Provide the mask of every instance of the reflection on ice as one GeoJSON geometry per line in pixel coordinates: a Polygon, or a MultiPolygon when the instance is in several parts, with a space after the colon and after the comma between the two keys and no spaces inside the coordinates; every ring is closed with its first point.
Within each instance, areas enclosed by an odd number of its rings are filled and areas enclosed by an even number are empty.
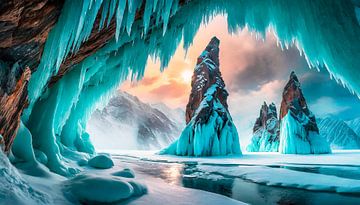
{"type": "MultiPolygon", "coordinates": [[[[324,191],[316,190],[307,190],[298,186],[299,188],[285,187],[281,184],[264,184],[251,181],[245,178],[237,177],[240,172],[250,172],[255,169],[260,171],[256,173],[262,175],[261,171],[266,171],[268,168],[275,171],[279,169],[279,174],[288,171],[298,173],[299,178],[304,179],[305,174],[316,174],[320,177],[337,177],[340,179],[344,178],[356,183],[360,177],[360,166],[354,165],[327,165],[283,163],[266,165],[253,165],[225,164],[221,165],[214,163],[201,163],[193,161],[191,162],[185,161],[171,162],[163,160],[160,162],[155,160],[151,161],[143,158],[141,160],[122,156],[116,156],[120,158],[137,172],[141,172],[146,175],[159,178],[172,185],[202,190],[223,195],[246,203],[255,204],[346,204],[360,204],[360,194],[343,194],[335,193],[334,190],[324,191]]],[[[273,177],[277,178],[274,174],[273,177]]]]}

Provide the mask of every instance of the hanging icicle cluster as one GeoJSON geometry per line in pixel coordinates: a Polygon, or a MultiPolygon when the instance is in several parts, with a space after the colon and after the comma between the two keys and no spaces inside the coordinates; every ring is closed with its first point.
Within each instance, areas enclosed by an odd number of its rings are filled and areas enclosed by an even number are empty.
{"type": "Polygon", "coordinates": [[[189,47],[200,25],[208,23],[216,14],[227,15],[229,33],[234,33],[246,27],[264,37],[267,30],[271,28],[277,36],[281,47],[286,47],[294,43],[306,57],[311,67],[326,67],[334,78],[353,91],[360,92],[360,59],[355,54],[360,53],[360,27],[357,20],[353,3],[349,0],[339,1],[335,0],[299,1],[275,0],[271,1],[233,0],[192,0],[179,7],[179,0],[76,0],[66,0],[58,22],[49,34],[38,70],[32,75],[29,85],[30,106],[23,115],[23,122],[32,135],[34,147],[47,155],[49,167],[56,172],[65,174],[70,172],[62,162],[62,157],[71,151],[94,152],[85,130],[87,120],[96,107],[104,105],[118,85],[130,75],[132,80],[143,78],[146,63],[149,57],[160,60],[162,70],[166,67],[182,40],[185,50],[189,47]],[[76,65],[51,88],[47,88],[48,80],[57,73],[61,64],[67,56],[74,55],[94,30],[101,32],[106,27],[110,25],[111,21],[115,21],[116,27],[115,37],[102,48],[76,65]],[[98,28],[94,28],[97,16],[101,16],[98,28]],[[141,10],[141,18],[136,18],[137,12],[141,10]]]}

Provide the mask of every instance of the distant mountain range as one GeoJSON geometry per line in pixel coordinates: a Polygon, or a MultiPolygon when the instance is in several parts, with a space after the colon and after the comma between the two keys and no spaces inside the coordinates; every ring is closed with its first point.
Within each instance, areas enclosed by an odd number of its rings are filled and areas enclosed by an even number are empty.
{"type": "Polygon", "coordinates": [[[92,137],[92,140],[98,149],[138,149],[142,150],[159,149],[169,144],[180,135],[181,129],[185,126],[184,113],[180,108],[175,110],[168,107],[164,104],[155,104],[151,105],[140,101],[137,97],[131,95],[125,92],[118,91],[115,96],[111,99],[109,103],[102,111],[98,110],[94,113],[88,124],[87,130],[92,137]]]}
{"type": "MultiPolygon", "coordinates": [[[[98,149],[135,149],[139,150],[160,149],[168,145],[173,141],[180,136],[182,130],[185,126],[185,119],[184,121],[185,112],[180,109],[174,109],[167,107],[164,103],[152,104],[148,104],[141,101],[136,97],[122,91],[118,91],[114,98],[112,98],[107,106],[102,111],[98,110],[94,113],[88,124],[87,130],[92,137],[92,140],[98,149]]],[[[345,121],[332,117],[326,117],[321,119],[317,119],[320,135],[327,139],[332,149],[360,149],[360,117],[349,121],[345,121]]]]}
{"type": "Polygon", "coordinates": [[[346,122],[349,126],[350,128],[352,128],[357,135],[360,136],[360,117],[346,122]]]}
{"type": "Polygon", "coordinates": [[[331,117],[327,117],[322,119],[317,119],[318,124],[320,132],[320,135],[326,137],[332,149],[360,149],[360,118],[355,119],[350,121],[345,121],[331,117]]]}

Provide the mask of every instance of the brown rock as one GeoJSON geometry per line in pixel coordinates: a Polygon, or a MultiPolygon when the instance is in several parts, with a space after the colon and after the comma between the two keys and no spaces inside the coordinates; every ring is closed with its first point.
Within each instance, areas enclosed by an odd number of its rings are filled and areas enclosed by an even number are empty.
{"type": "MultiPolygon", "coordinates": [[[[204,95],[213,84],[217,84],[218,85],[215,93],[213,97],[219,99],[220,103],[227,109],[228,108],[227,101],[228,93],[225,89],[225,85],[220,73],[219,66],[219,45],[220,41],[215,37],[213,37],[202,54],[197,58],[197,64],[193,75],[191,84],[192,88],[188,103],[186,107],[186,123],[189,123],[200,104],[203,100],[205,96],[204,95]]],[[[206,109],[201,111],[206,115],[206,109]]]]}
{"type": "Polygon", "coordinates": [[[317,125],[316,122],[315,116],[309,110],[301,89],[300,83],[295,73],[296,72],[291,72],[290,78],[284,89],[282,96],[282,99],[280,111],[280,120],[287,115],[288,112],[291,111],[291,115],[296,119],[299,121],[298,117],[303,114],[304,114],[309,118],[309,122],[305,125],[304,126],[307,131],[314,131],[319,134],[319,130],[317,125]]]}
{"type": "Polygon", "coordinates": [[[277,112],[276,107],[274,103],[272,103],[268,106],[265,101],[260,110],[260,112],[259,117],[257,118],[253,128],[253,133],[254,133],[261,129],[265,129],[271,134],[276,134],[276,140],[278,140],[279,134],[279,124],[277,116],[277,112]],[[270,124],[275,122],[275,126],[271,126],[270,124]]]}
{"type": "Polygon", "coordinates": [[[1,144],[4,144],[4,149],[7,153],[10,149],[14,139],[17,133],[17,131],[20,125],[20,118],[22,111],[26,108],[28,104],[27,97],[27,87],[29,79],[31,75],[30,68],[27,67],[22,74],[20,78],[16,84],[15,88],[12,93],[8,95],[7,93],[3,92],[3,94],[0,98],[0,133],[3,138],[1,144]]]}

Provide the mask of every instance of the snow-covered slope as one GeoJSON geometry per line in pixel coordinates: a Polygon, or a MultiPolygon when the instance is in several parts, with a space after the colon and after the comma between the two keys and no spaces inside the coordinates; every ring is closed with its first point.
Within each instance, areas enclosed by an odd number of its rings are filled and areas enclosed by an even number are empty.
{"type": "Polygon", "coordinates": [[[192,156],[211,156],[218,155],[241,154],[238,134],[229,112],[227,102],[228,93],[225,88],[225,84],[221,76],[219,65],[219,48],[220,40],[213,36],[206,48],[198,58],[191,84],[192,88],[187,106],[185,115],[187,124],[179,138],[175,141],[167,148],[161,151],[161,154],[170,154],[192,156]]]}
{"type": "Polygon", "coordinates": [[[95,146],[99,149],[159,149],[167,145],[179,135],[184,123],[179,120],[184,117],[184,112],[173,110],[165,105],[158,106],[154,106],[141,102],[138,98],[127,93],[126,92],[118,91],[115,96],[111,99],[109,103],[102,111],[98,110],[94,113],[88,124],[87,130],[91,136],[95,146]]]}
{"type": "Polygon", "coordinates": [[[359,137],[360,135],[360,117],[346,122],[349,126],[349,128],[350,126],[359,137]]]}
{"type": "Polygon", "coordinates": [[[332,118],[326,117],[328,118],[321,119],[317,119],[318,124],[320,132],[320,135],[326,138],[330,144],[332,149],[360,149],[360,138],[344,121],[332,118]]]}
{"type": "Polygon", "coordinates": [[[277,152],[279,145],[279,121],[277,117],[277,112],[275,104],[272,103],[268,106],[265,101],[260,110],[260,115],[256,120],[255,124],[253,128],[253,136],[250,143],[247,147],[247,151],[252,152],[277,152]]]}

